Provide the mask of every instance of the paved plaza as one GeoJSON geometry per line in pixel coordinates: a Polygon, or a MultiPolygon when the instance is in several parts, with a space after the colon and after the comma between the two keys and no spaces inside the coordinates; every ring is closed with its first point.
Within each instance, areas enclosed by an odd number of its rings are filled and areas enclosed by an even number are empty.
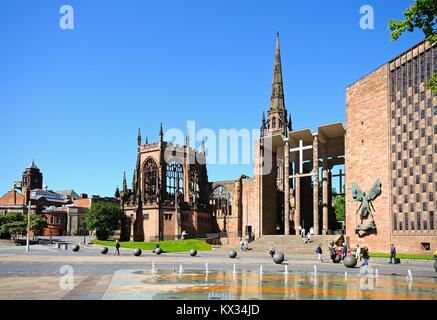
{"type": "Polygon", "coordinates": [[[144,251],[140,257],[133,256],[133,250],[122,248],[120,256],[114,256],[112,247],[107,255],[101,255],[100,250],[101,246],[81,245],[79,252],[59,249],[51,245],[33,245],[27,253],[24,246],[10,246],[0,245],[0,299],[62,299],[66,300],[121,299],[200,299],[331,299],[337,297],[343,299],[437,299],[437,275],[431,261],[404,261],[397,265],[388,264],[387,259],[371,259],[370,264],[373,278],[376,272],[376,287],[372,290],[360,290],[361,268],[348,269],[342,264],[334,264],[325,256],[325,263],[318,262],[316,254],[297,254],[286,257],[286,261],[281,265],[274,264],[267,253],[247,252],[238,252],[237,259],[230,259],[227,255],[227,250],[214,250],[210,252],[200,252],[195,258],[186,253],[168,253],[158,256],[150,251],[144,251]],[[411,281],[407,280],[410,270],[412,277],[411,281]]]}

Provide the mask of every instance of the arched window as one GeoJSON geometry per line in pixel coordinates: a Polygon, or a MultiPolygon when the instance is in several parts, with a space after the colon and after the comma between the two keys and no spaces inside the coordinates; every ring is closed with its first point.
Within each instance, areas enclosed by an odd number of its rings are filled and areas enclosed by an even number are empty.
{"type": "Polygon", "coordinates": [[[178,161],[174,160],[167,164],[166,171],[166,192],[169,199],[173,201],[174,200],[175,192],[177,189],[179,197],[183,197],[183,167],[178,161]]]}
{"type": "Polygon", "coordinates": [[[197,167],[196,165],[193,165],[190,171],[190,180],[189,184],[190,196],[190,202],[197,202],[197,199],[199,199],[200,192],[199,185],[199,176],[198,172],[197,167]]]}
{"type": "Polygon", "coordinates": [[[276,127],[276,119],[274,116],[272,119],[272,129],[275,129],[276,127]]]}
{"type": "Polygon", "coordinates": [[[216,217],[220,217],[229,216],[232,214],[232,199],[231,195],[225,186],[217,186],[213,191],[211,195],[210,202],[213,208],[213,212],[216,217]]]}
{"type": "Polygon", "coordinates": [[[156,163],[153,159],[149,158],[146,162],[143,169],[144,179],[143,178],[144,184],[143,188],[144,192],[144,201],[147,203],[151,203],[156,202],[157,191],[158,173],[158,168],[156,163]]]}

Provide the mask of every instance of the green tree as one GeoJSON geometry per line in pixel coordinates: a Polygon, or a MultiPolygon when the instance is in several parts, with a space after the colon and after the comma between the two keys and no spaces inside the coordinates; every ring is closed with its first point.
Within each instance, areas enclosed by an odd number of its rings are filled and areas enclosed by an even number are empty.
{"type": "Polygon", "coordinates": [[[342,195],[339,195],[335,196],[334,204],[336,217],[337,221],[345,221],[345,197],[342,195]]]}
{"type": "Polygon", "coordinates": [[[86,221],[87,225],[90,230],[96,230],[96,235],[98,240],[104,240],[108,239],[109,235],[114,231],[120,227],[120,220],[124,214],[123,210],[117,205],[112,203],[102,202],[97,202],[91,206],[88,210],[86,214],[86,221]]]}
{"type": "Polygon", "coordinates": [[[25,216],[21,213],[11,212],[13,213],[8,213],[4,215],[0,215],[0,238],[10,238],[11,236],[15,236],[19,234],[21,235],[26,232],[27,224],[25,220],[25,216]]]}
{"type": "Polygon", "coordinates": [[[33,214],[32,216],[31,214],[30,224],[30,228],[33,232],[34,236],[38,236],[43,234],[44,228],[46,228],[48,225],[47,221],[44,217],[37,215],[33,214]]]}
{"type": "MultiPolygon", "coordinates": [[[[403,20],[390,20],[389,24],[389,28],[391,31],[391,37],[392,41],[396,41],[405,31],[412,32],[416,29],[422,30],[427,41],[432,44],[437,42],[437,0],[415,0],[415,3],[405,10],[403,20]]],[[[434,73],[431,80],[426,85],[427,88],[433,90],[437,95],[437,73],[434,73]]]]}

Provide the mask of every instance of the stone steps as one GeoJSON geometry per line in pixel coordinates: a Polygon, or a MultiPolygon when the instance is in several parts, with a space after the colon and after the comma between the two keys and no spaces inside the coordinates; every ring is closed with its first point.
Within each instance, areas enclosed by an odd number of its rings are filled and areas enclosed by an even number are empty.
{"type": "Polygon", "coordinates": [[[315,248],[320,244],[326,252],[328,246],[331,241],[337,242],[343,236],[339,235],[322,235],[312,236],[311,243],[305,243],[303,239],[299,236],[268,235],[260,238],[249,244],[249,248],[250,248],[255,252],[268,252],[271,246],[271,245],[275,245],[277,250],[286,253],[314,253],[315,248]]]}

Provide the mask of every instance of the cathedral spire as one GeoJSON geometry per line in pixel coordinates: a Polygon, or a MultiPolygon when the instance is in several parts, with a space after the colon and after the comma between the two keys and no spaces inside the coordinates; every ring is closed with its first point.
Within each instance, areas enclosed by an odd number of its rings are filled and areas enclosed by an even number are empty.
{"type": "Polygon", "coordinates": [[[190,147],[190,133],[189,128],[187,128],[186,141],[186,146],[189,147],[190,147]]]}
{"type": "Polygon", "coordinates": [[[163,126],[161,121],[159,134],[160,138],[161,143],[163,140],[163,126]]]}
{"type": "Polygon", "coordinates": [[[124,171],[123,180],[123,193],[126,194],[127,190],[127,183],[126,178],[126,174],[124,171]]]}
{"type": "Polygon", "coordinates": [[[280,46],[280,42],[279,33],[277,33],[276,42],[276,49],[274,63],[274,71],[272,87],[272,91],[270,103],[270,111],[280,111],[285,110],[284,94],[283,87],[282,67],[281,62],[280,46]]]}
{"type": "Polygon", "coordinates": [[[289,115],[288,124],[288,129],[291,133],[292,129],[292,123],[291,114],[289,115]]]}
{"type": "Polygon", "coordinates": [[[138,132],[138,136],[137,140],[138,142],[138,146],[141,146],[141,139],[142,141],[141,136],[141,131],[139,127],[138,132]]]}
{"type": "Polygon", "coordinates": [[[261,129],[266,129],[266,122],[265,113],[263,110],[262,121],[261,129]]]}

